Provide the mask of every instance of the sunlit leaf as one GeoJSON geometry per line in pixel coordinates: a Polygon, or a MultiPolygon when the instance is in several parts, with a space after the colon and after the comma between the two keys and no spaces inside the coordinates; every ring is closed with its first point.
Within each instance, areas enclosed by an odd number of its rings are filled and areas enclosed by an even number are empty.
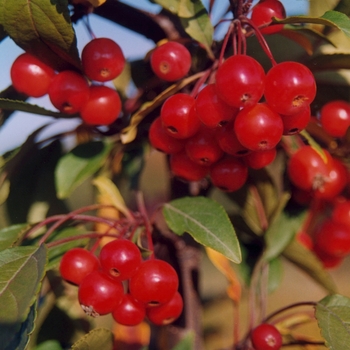
{"type": "Polygon", "coordinates": [[[10,323],[23,322],[27,316],[30,308],[33,304],[39,291],[45,272],[46,256],[46,249],[43,245],[39,247],[18,247],[10,248],[0,252],[0,321],[2,323],[10,323]]]}
{"type": "Polygon", "coordinates": [[[177,234],[181,235],[186,232],[190,234],[196,241],[205,246],[213,249],[221,253],[230,260],[236,263],[241,263],[241,253],[239,243],[234,229],[223,207],[216,202],[206,197],[183,197],[164,204],[163,209],[163,213],[166,221],[171,230],[177,234]]]}
{"type": "MultiPolygon", "coordinates": [[[[0,332],[0,339],[1,349],[8,350],[22,350],[27,348],[28,343],[30,339],[30,336],[33,331],[35,327],[35,322],[37,314],[37,306],[35,302],[31,307],[29,313],[26,318],[23,322],[7,323],[8,324],[1,323],[0,332]]],[[[52,350],[54,349],[47,348],[44,350],[52,350]]]]}
{"type": "Polygon", "coordinates": [[[268,293],[272,293],[279,288],[281,284],[283,279],[284,271],[282,262],[280,258],[276,258],[274,259],[269,261],[268,269],[269,273],[268,278],[268,293]]]}
{"type": "Polygon", "coordinates": [[[194,341],[195,335],[193,331],[188,331],[181,341],[180,342],[176,344],[176,346],[171,349],[173,350],[192,350],[194,345],[194,341]]]}
{"type": "Polygon", "coordinates": [[[72,3],[75,4],[83,4],[90,3],[92,6],[96,7],[100,6],[106,2],[106,0],[72,0],[72,3]]]}
{"type": "Polygon", "coordinates": [[[207,11],[203,5],[201,0],[179,0],[178,15],[180,19],[181,23],[185,30],[192,38],[196,40],[204,46],[208,53],[211,58],[214,58],[214,55],[211,50],[211,46],[213,39],[213,27],[207,11]]]}
{"type": "Polygon", "coordinates": [[[62,350],[62,346],[61,346],[59,341],[55,340],[48,340],[41,343],[34,349],[37,350],[62,350]]]}
{"type": "Polygon", "coordinates": [[[55,172],[57,195],[59,199],[67,198],[76,187],[82,183],[89,177],[97,172],[104,163],[112,147],[110,143],[98,142],[91,142],[79,145],[60,159],[55,172]]]}
{"type": "Polygon", "coordinates": [[[46,1],[36,0],[27,1],[25,0],[0,0],[0,6],[1,10],[0,19],[0,23],[8,34],[22,49],[35,55],[55,68],[60,69],[64,69],[71,66],[80,67],[80,62],[78,50],[76,44],[76,36],[70,20],[70,15],[67,0],[46,1]]]}
{"type": "Polygon", "coordinates": [[[173,13],[173,14],[177,14],[179,9],[179,0],[152,0],[153,2],[158,4],[164,8],[165,9],[173,13]]]}
{"type": "Polygon", "coordinates": [[[317,303],[315,315],[322,335],[326,341],[327,349],[334,350],[346,349],[349,347],[350,339],[350,299],[344,296],[335,294],[337,295],[331,295],[326,297],[317,303]]]}
{"type": "Polygon", "coordinates": [[[283,256],[286,258],[306,273],[324,288],[331,293],[336,293],[337,288],[332,278],[328,272],[324,270],[323,266],[319,259],[314,254],[299,243],[294,239],[287,247],[283,252],[283,256]]]}
{"type": "Polygon", "coordinates": [[[23,237],[26,232],[30,227],[30,225],[28,224],[16,224],[18,225],[14,225],[6,227],[0,230],[0,250],[3,250],[9,248],[14,245],[23,238],[23,237]]]}
{"type": "Polygon", "coordinates": [[[112,350],[113,348],[113,334],[110,330],[103,328],[95,328],[76,342],[75,342],[71,348],[73,350],[93,350],[97,349],[112,350]]]}

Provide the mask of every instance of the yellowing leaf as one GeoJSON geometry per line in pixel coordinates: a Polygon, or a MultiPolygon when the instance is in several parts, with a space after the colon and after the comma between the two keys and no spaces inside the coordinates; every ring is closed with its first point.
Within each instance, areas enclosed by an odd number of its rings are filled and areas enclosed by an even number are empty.
{"type": "Polygon", "coordinates": [[[73,4],[91,4],[93,7],[97,7],[105,3],[107,1],[105,0],[73,0],[73,4]]]}

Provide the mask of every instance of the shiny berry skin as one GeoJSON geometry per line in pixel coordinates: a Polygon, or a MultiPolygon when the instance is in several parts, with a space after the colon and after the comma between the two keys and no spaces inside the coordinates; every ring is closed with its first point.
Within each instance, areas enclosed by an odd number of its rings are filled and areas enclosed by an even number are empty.
{"type": "MultiPolygon", "coordinates": [[[[275,17],[279,19],[283,19],[286,18],[286,12],[284,6],[280,1],[274,0],[262,0],[252,8],[251,17],[252,22],[258,27],[272,23],[272,18],[275,17]]],[[[261,33],[266,34],[270,34],[277,33],[283,29],[284,24],[274,24],[260,29],[261,33]]]]}
{"type": "Polygon", "coordinates": [[[141,323],[144,319],[146,315],[146,310],[145,305],[138,301],[129,294],[125,294],[122,298],[119,304],[112,312],[112,316],[114,320],[120,324],[127,326],[135,326],[141,323]]]}
{"type": "Polygon", "coordinates": [[[191,67],[191,55],[187,48],[183,45],[177,42],[172,42],[170,41],[155,48],[151,55],[150,63],[152,69],[156,76],[166,81],[172,82],[181,79],[186,76],[189,71],[191,67]]]}
{"type": "Polygon", "coordinates": [[[62,257],[59,268],[60,274],[62,278],[68,282],[79,285],[86,276],[93,271],[97,270],[100,266],[98,258],[88,250],[79,247],[77,248],[73,248],[67,251],[62,257]]]}
{"type": "Polygon", "coordinates": [[[231,156],[226,156],[214,164],[210,169],[210,178],[213,185],[226,192],[232,192],[237,190],[241,188],[245,183],[247,179],[248,175],[248,169],[246,165],[239,159],[235,157],[231,156]]]}
{"type": "Polygon", "coordinates": [[[49,87],[48,93],[52,104],[60,111],[67,114],[73,114],[78,113],[88,100],[89,96],[89,86],[85,78],[80,74],[74,71],[65,70],[59,73],[53,78],[49,87]]]}
{"type": "Polygon", "coordinates": [[[171,172],[175,176],[180,178],[185,181],[199,181],[208,175],[209,169],[207,166],[201,165],[192,161],[186,153],[187,152],[179,152],[171,155],[169,163],[171,172]]]}
{"type": "Polygon", "coordinates": [[[119,45],[109,38],[96,38],[87,43],[83,49],[81,57],[83,69],[84,72],[89,79],[100,82],[104,82],[112,80],[119,76],[123,70],[125,65],[125,57],[119,45]]]}
{"type": "Polygon", "coordinates": [[[162,122],[161,118],[157,117],[152,123],[149,129],[149,133],[148,135],[150,143],[154,148],[162,152],[169,154],[177,153],[184,149],[184,143],[181,139],[177,139],[169,135],[169,134],[165,129],[162,122]]]}
{"type": "Polygon", "coordinates": [[[344,200],[346,201],[339,202],[334,205],[332,212],[332,220],[336,222],[341,223],[348,226],[350,229],[350,200],[344,200]]]}
{"type": "Polygon", "coordinates": [[[228,58],[217,70],[215,87],[218,94],[226,103],[234,107],[238,108],[251,106],[256,104],[261,98],[263,96],[265,83],[265,73],[263,68],[258,61],[251,57],[246,55],[235,55],[228,58]]]}
{"type": "Polygon", "coordinates": [[[300,133],[303,129],[305,129],[311,119],[311,115],[310,106],[308,106],[296,114],[290,115],[281,115],[282,120],[283,124],[283,135],[292,135],[300,133]]]}
{"type": "Polygon", "coordinates": [[[326,219],[318,229],[315,234],[315,245],[317,249],[323,252],[328,255],[342,258],[350,254],[350,231],[348,226],[341,223],[336,222],[331,219],[326,219]]]}
{"type": "Polygon", "coordinates": [[[11,67],[10,74],[13,86],[18,92],[23,93],[31,97],[41,97],[48,93],[49,86],[51,81],[55,74],[54,70],[34,56],[28,53],[23,53],[16,58],[11,67]]]}
{"type": "Polygon", "coordinates": [[[213,84],[209,84],[202,89],[198,94],[196,98],[196,109],[198,117],[204,125],[210,128],[215,128],[226,124],[233,119],[238,112],[238,108],[232,107],[219,98],[216,92],[215,85],[213,84]]]}
{"type": "Polygon", "coordinates": [[[256,105],[242,109],[235,118],[234,125],[234,130],[240,143],[247,148],[253,151],[260,151],[274,148],[279,142],[281,140],[283,131],[283,123],[280,115],[275,112],[265,103],[258,103],[256,105]]]}
{"type": "Polygon", "coordinates": [[[170,301],[178,289],[179,282],[177,274],[174,268],[168,263],[162,260],[156,259],[150,259],[152,260],[147,260],[142,263],[136,272],[129,281],[129,289],[132,296],[139,301],[148,306],[156,306],[170,301]]]}
{"type": "Polygon", "coordinates": [[[325,104],[322,108],[320,112],[320,122],[323,128],[330,136],[335,137],[344,137],[350,125],[350,105],[348,102],[340,100],[335,100],[325,104]]]}
{"type": "Polygon", "coordinates": [[[225,153],[239,157],[240,156],[244,156],[252,151],[242,145],[239,141],[233,127],[233,121],[221,127],[215,129],[215,135],[217,142],[221,148],[225,153]]]}
{"type": "Polygon", "coordinates": [[[210,166],[222,157],[224,153],[218,144],[216,140],[214,132],[203,125],[196,134],[188,139],[186,143],[185,148],[187,154],[191,160],[200,165],[206,166],[210,166]]]}
{"type": "Polygon", "coordinates": [[[195,109],[195,99],[189,95],[184,93],[178,93],[173,95],[166,99],[162,106],[160,115],[164,126],[167,131],[172,137],[182,139],[187,138],[193,135],[198,131],[201,124],[200,120],[197,116],[195,109]]]}
{"type": "Polygon", "coordinates": [[[146,314],[150,322],[156,325],[163,326],[169,324],[173,322],[181,315],[183,308],[183,300],[179,292],[176,292],[170,301],[164,304],[154,307],[150,307],[146,309],[146,314]]]}
{"type": "Polygon", "coordinates": [[[243,157],[242,159],[246,165],[250,168],[255,169],[261,169],[270,164],[273,162],[276,156],[277,152],[276,148],[272,148],[272,149],[261,151],[253,151],[243,157]]]}
{"type": "Polygon", "coordinates": [[[280,333],[276,327],[270,324],[264,323],[254,328],[251,334],[251,340],[253,344],[255,350],[279,350],[282,345],[282,337],[280,333]]]}
{"type": "Polygon", "coordinates": [[[102,269],[112,277],[120,281],[129,279],[135,272],[140,265],[142,260],[141,254],[139,248],[132,242],[128,240],[124,239],[117,239],[107,243],[102,247],[99,255],[99,259],[101,264],[102,269]]]}
{"type": "Polygon", "coordinates": [[[118,92],[106,86],[100,85],[90,86],[89,92],[90,91],[88,99],[82,108],[81,107],[80,115],[82,119],[86,124],[93,125],[108,125],[112,123],[119,117],[121,110],[122,104],[118,92]]]}
{"type": "Polygon", "coordinates": [[[78,289],[78,296],[79,302],[87,315],[95,317],[101,315],[105,315],[112,312],[119,304],[124,294],[122,282],[114,280],[105,272],[97,270],[92,272],[83,279],[78,289]]]}
{"type": "Polygon", "coordinates": [[[264,94],[267,104],[278,113],[285,115],[291,115],[299,112],[311,104],[315,97],[316,93],[316,85],[314,77],[311,71],[304,65],[300,63],[291,61],[285,61],[274,66],[267,72],[266,77],[265,90],[264,94]]]}

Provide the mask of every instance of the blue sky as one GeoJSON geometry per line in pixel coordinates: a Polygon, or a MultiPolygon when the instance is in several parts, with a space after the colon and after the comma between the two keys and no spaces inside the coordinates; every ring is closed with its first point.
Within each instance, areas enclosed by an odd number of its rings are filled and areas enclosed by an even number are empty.
{"type": "MultiPolygon", "coordinates": [[[[154,43],[137,34],[102,19],[96,16],[91,16],[90,22],[94,32],[97,37],[110,37],[119,43],[127,59],[143,57],[148,51],[154,47],[154,43]],[[113,32],[113,36],[109,35],[113,32]]],[[[16,112],[4,126],[0,127],[0,155],[9,150],[20,145],[31,132],[35,130],[40,126],[54,120],[47,117],[42,117],[25,113],[16,112]]],[[[6,88],[10,83],[10,68],[12,63],[18,55],[24,51],[15,45],[11,39],[7,38],[0,45],[0,91],[6,88]]],[[[285,6],[288,15],[301,14],[307,12],[308,4],[308,0],[282,0],[285,6]]],[[[55,131],[70,129],[80,121],[78,120],[72,120],[68,122],[65,120],[59,122],[55,121],[54,125],[45,131],[43,137],[55,131]]],[[[90,38],[84,26],[81,22],[75,27],[78,40],[78,47],[80,52],[90,38]]],[[[146,0],[123,0],[123,2],[133,5],[137,4],[138,7],[145,10],[157,12],[161,7],[146,0]]],[[[28,102],[44,106],[53,110],[47,97],[37,99],[30,99],[28,102]]],[[[226,9],[227,0],[217,0],[218,5],[224,4],[226,9]]],[[[220,13],[220,8],[216,5],[216,10],[220,13]]],[[[205,5],[209,0],[202,0],[205,5]]]]}

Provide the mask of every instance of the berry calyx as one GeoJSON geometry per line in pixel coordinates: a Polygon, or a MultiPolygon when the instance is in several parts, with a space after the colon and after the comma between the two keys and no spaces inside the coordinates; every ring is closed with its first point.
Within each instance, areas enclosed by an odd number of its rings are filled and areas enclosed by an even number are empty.
{"type": "Polygon", "coordinates": [[[282,345],[282,337],[280,333],[276,327],[270,324],[264,323],[258,326],[252,331],[251,336],[251,340],[253,344],[255,350],[279,350],[282,345]]]}
{"type": "Polygon", "coordinates": [[[96,38],[87,43],[83,49],[81,57],[83,69],[84,72],[89,79],[100,82],[104,82],[112,80],[119,76],[123,70],[125,65],[125,57],[119,45],[109,38],[96,38]]]}
{"type": "Polygon", "coordinates": [[[177,42],[169,41],[155,48],[152,53],[150,61],[152,70],[159,78],[170,82],[178,80],[183,78],[189,71],[191,67],[191,55],[187,48],[183,45],[177,42]]]}

